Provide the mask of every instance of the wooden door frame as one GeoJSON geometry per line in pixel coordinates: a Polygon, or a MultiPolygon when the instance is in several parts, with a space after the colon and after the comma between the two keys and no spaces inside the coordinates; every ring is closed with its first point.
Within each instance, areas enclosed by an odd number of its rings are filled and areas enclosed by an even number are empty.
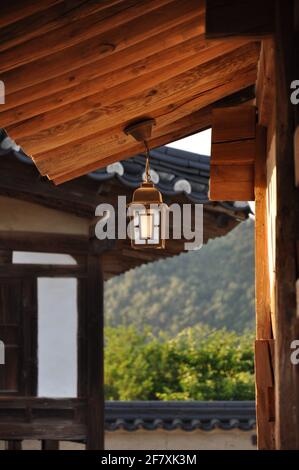
{"type": "MultiPolygon", "coordinates": [[[[55,417],[61,415],[62,424],[67,408],[71,417],[65,425],[60,438],[65,439],[81,439],[86,442],[88,449],[97,450],[104,450],[104,374],[103,327],[104,323],[103,310],[103,278],[101,264],[101,254],[106,248],[106,244],[86,237],[43,234],[13,233],[1,233],[0,235],[0,249],[13,251],[44,252],[70,254],[80,260],[78,266],[30,264],[20,264],[0,266],[0,278],[14,278],[15,276],[33,279],[40,277],[76,277],[78,282],[78,399],[60,400],[47,400],[50,408],[37,397],[31,396],[29,400],[25,397],[17,397],[17,401],[10,402],[8,397],[0,397],[0,408],[6,409],[10,406],[17,407],[23,406],[25,416],[31,417],[27,423],[12,423],[13,427],[0,423],[0,439],[13,439],[19,441],[26,438],[38,439],[40,430],[35,427],[34,416],[38,416],[35,411],[32,418],[32,410],[39,407],[51,416],[56,408],[55,417]]],[[[40,438],[44,440],[43,446],[53,447],[50,441],[59,439],[59,431],[57,427],[51,426],[51,420],[46,423],[44,433],[40,438]]]]}

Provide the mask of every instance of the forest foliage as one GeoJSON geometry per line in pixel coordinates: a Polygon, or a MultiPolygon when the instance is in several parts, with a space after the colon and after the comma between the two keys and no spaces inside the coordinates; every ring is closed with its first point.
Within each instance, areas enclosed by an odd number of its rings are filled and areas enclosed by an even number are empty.
{"type": "Polygon", "coordinates": [[[181,332],[174,337],[169,337],[162,334],[158,336],[153,335],[149,329],[139,332],[134,326],[126,327],[107,328],[105,334],[105,385],[106,399],[111,400],[254,400],[253,341],[253,333],[246,332],[242,335],[224,330],[214,330],[206,325],[198,324],[181,332]]]}
{"type": "Polygon", "coordinates": [[[211,241],[200,250],[140,267],[106,283],[105,376],[106,398],[110,400],[254,400],[253,340],[254,322],[254,266],[253,221],[242,223],[227,236],[211,241]]]}

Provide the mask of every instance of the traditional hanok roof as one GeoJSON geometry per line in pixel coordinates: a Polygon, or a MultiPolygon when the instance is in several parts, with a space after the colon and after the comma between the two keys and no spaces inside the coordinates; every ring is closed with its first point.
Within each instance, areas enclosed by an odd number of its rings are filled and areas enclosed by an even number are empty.
{"type": "Polygon", "coordinates": [[[65,2],[61,0],[37,2],[33,0],[24,1],[5,2],[1,11],[0,49],[1,53],[0,74],[5,87],[5,104],[1,104],[1,124],[34,160],[41,174],[58,184],[137,154],[143,147],[122,131],[126,126],[137,119],[151,117],[157,120],[149,144],[152,149],[207,128],[211,123],[211,105],[218,101],[255,83],[260,45],[249,37],[208,40],[205,35],[205,0],[107,0],[99,2],[76,0],[65,2]]]}
{"type": "Polygon", "coordinates": [[[141,429],[151,431],[160,429],[168,431],[179,429],[186,431],[193,431],[199,429],[203,431],[210,431],[215,429],[219,429],[227,431],[237,429],[244,431],[254,430],[256,422],[255,411],[255,403],[250,401],[216,401],[212,402],[200,401],[179,402],[175,401],[145,401],[113,402],[107,401],[105,408],[106,412],[105,425],[107,431],[115,431],[119,430],[134,431],[141,429]]]}
{"type": "MultiPolygon", "coordinates": [[[[208,203],[208,192],[210,168],[210,157],[205,155],[196,154],[164,146],[152,150],[150,155],[151,175],[152,180],[163,194],[173,196],[181,192],[185,193],[191,201],[199,203],[208,203]]],[[[104,168],[90,174],[91,177],[96,178],[101,181],[109,179],[115,176],[125,185],[133,188],[137,188],[143,179],[145,164],[145,158],[143,154],[140,154],[123,161],[111,164],[104,168]]]]}

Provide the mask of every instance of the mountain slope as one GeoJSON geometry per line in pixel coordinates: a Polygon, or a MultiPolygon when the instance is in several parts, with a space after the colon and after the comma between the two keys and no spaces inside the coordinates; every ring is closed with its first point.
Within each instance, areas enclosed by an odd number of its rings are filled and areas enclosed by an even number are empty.
{"type": "Polygon", "coordinates": [[[254,223],[250,220],[242,223],[226,236],[211,241],[199,251],[186,253],[179,256],[140,267],[124,274],[107,282],[105,292],[106,324],[113,326],[134,324],[138,329],[142,329],[145,325],[149,325],[156,333],[161,330],[174,334],[187,327],[201,322],[217,328],[223,327],[240,332],[247,328],[253,328],[254,322],[254,223]]]}

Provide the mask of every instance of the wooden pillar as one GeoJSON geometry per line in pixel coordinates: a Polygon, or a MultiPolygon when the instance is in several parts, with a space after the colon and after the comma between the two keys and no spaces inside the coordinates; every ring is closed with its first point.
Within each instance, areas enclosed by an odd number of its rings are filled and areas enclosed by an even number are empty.
{"type": "Polygon", "coordinates": [[[87,294],[87,330],[88,334],[87,341],[88,348],[87,359],[88,362],[87,367],[88,371],[87,376],[87,403],[88,407],[87,428],[87,450],[104,450],[104,353],[103,349],[104,345],[103,335],[104,321],[103,296],[103,280],[100,257],[95,255],[88,255],[88,261],[87,294]]]}
{"type": "Polygon", "coordinates": [[[0,250],[0,264],[11,264],[12,262],[12,255],[13,255],[12,251],[4,250],[0,250]]]}
{"type": "Polygon", "coordinates": [[[266,164],[266,128],[257,125],[256,132],[255,175],[255,279],[256,305],[256,331],[255,354],[256,394],[256,405],[258,449],[265,450],[275,449],[274,424],[275,415],[274,408],[274,379],[273,360],[274,346],[271,321],[270,292],[267,233],[267,187],[266,164]]]}
{"type": "Polygon", "coordinates": [[[6,441],[5,450],[11,451],[12,450],[22,450],[22,440],[8,440],[10,441],[6,441]]]}
{"type": "Polygon", "coordinates": [[[59,441],[55,440],[42,440],[42,450],[59,450],[59,441]]]}
{"type": "MultiPolygon", "coordinates": [[[[294,148],[295,168],[295,182],[297,187],[299,187],[299,104],[295,106],[294,105],[295,121],[294,148]]],[[[294,13],[295,35],[294,39],[295,45],[294,43],[295,55],[295,74],[296,80],[299,80],[299,6],[298,2],[295,2],[294,7],[294,13]]],[[[299,265],[299,259],[298,262],[299,265]]]]}
{"type": "Polygon", "coordinates": [[[295,72],[295,66],[294,1],[276,0],[276,31],[275,35],[276,51],[276,107],[277,111],[276,120],[276,159],[277,193],[276,236],[276,257],[275,261],[276,277],[276,298],[275,327],[276,331],[275,350],[275,384],[276,406],[276,444],[278,449],[299,449],[299,379],[298,366],[292,364],[290,358],[291,351],[290,346],[292,341],[298,338],[298,319],[296,315],[296,297],[295,293],[296,273],[296,262],[295,249],[299,231],[298,230],[299,216],[298,212],[299,198],[298,190],[295,186],[294,163],[294,106],[290,100],[290,85],[292,81],[299,78],[295,72]]]}

